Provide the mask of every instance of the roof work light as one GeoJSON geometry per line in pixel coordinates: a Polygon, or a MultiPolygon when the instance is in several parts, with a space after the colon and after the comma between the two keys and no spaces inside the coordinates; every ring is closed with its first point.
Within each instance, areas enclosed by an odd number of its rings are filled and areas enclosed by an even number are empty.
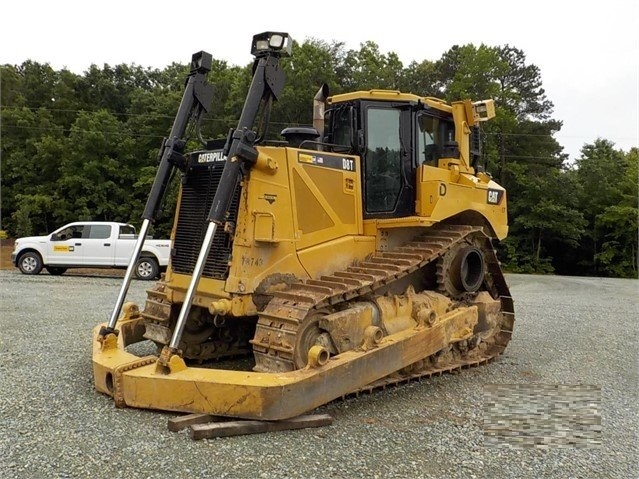
{"type": "Polygon", "coordinates": [[[267,55],[267,54],[276,55],[280,57],[285,56],[290,56],[292,49],[292,40],[289,34],[281,32],[265,32],[260,34],[254,35],[253,39],[251,52],[254,56],[259,57],[267,55]]]}
{"type": "Polygon", "coordinates": [[[200,51],[192,55],[191,65],[190,70],[192,74],[196,72],[205,74],[211,71],[212,63],[212,55],[204,51],[200,51]]]}

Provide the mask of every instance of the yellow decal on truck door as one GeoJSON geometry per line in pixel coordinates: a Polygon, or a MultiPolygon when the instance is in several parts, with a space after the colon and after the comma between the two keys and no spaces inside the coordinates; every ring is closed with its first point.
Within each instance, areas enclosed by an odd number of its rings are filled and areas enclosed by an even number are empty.
{"type": "Polygon", "coordinates": [[[54,245],[54,249],[53,247],[54,252],[70,252],[74,250],[74,247],[72,246],[60,245],[54,245]]]}

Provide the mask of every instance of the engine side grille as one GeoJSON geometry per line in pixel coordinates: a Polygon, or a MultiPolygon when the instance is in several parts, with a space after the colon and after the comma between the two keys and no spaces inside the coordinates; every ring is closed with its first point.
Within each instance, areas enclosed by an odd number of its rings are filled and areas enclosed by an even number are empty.
{"type": "MultiPolygon", "coordinates": [[[[192,274],[197,260],[208,225],[207,217],[222,173],[224,162],[218,162],[201,165],[192,165],[188,170],[183,180],[181,198],[174,244],[174,253],[172,259],[172,268],[175,272],[183,274],[192,274]]],[[[227,278],[232,251],[232,235],[225,232],[223,228],[217,228],[212,244],[202,275],[204,277],[223,280],[227,278]]],[[[240,189],[239,182],[235,189],[229,210],[228,221],[236,224],[239,204],[240,189]]]]}

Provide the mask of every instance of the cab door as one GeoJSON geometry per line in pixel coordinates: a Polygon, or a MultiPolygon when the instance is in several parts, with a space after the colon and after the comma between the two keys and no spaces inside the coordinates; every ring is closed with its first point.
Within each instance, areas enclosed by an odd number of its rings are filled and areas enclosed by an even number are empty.
{"type": "Polygon", "coordinates": [[[364,218],[390,218],[410,216],[414,214],[415,202],[415,166],[411,128],[411,112],[404,103],[382,102],[362,102],[362,123],[364,127],[364,138],[365,146],[360,151],[363,157],[364,218]]]}

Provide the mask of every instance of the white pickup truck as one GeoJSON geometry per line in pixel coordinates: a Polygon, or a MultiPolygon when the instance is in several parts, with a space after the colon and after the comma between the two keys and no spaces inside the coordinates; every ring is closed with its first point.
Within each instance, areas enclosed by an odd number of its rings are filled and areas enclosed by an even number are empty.
{"type": "MultiPolygon", "coordinates": [[[[135,227],[129,224],[110,222],[75,222],[66,225],[45,236],[24,237],[16,240],[14,250],[11,257],[13,263],[23,274],[39,274],[43,267],[52,275],[61,275],[69,268],[127,268],[137,240],[135,227]]],[[[168,266],[171,248],[170,240],[158,240],[146,238],[140,256],[135,266],[136,278],[148,280],[155,279],[168,266]]]]}

